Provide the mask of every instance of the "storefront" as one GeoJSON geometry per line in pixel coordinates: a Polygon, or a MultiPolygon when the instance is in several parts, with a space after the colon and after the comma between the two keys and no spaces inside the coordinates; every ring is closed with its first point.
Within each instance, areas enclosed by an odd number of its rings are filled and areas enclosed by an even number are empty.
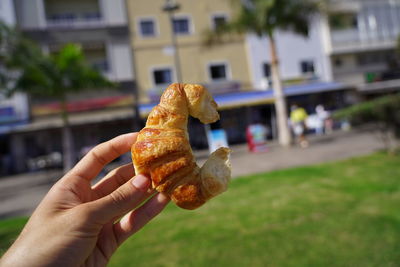
{"type": "MultiPolygon", "coordinates": [[[[219,106],[221,118],[218,122],[210,125],[210,129],[224,129],[226,133],[229,144],[246,143],[246,130],[249,125],[260,124],[266,126],[268,139],[274,139],[277,135],[273,91],[258,91],[236,92],[213,95],[219,106]]],[[[124,133],[132,131],[134,112],[132,106],[126,105],[129,101],[123,98],[96,104],[94,110],[81,110],[83,104],[71,103],[71,107],[79,109],[70,111],[70,119],[74,140],[74,149],[77,160],[94,145],[124,133]]],[[[33,159],[56,153],[62,154],[62,122],[60,116],[56,114],[37,116],[34,121],[28,124],[12,127],[5,133],[0,141],[9,144],[8,150],[4,151],[10,158],[9,162],[13,162],[11,168],[13,172],[19,172],[33,170],[29,162],[33,159]]],[[[290,105],[294,103],[302,106],[312,113],[316,105],[323,104],[328,109],[336,109],[351,103],[354,90],[341,84],[333,83],[316,83],[303,85],[292,86],[285,89],[289,109],[290,105]]],[[[206,128],[196,119],[190,118],[188,127],[191,145],[195,149],[206,149],[208,146],[206,128]]],[[[156,103],[140,105],[140,114],[143,127],[149,113],[156,103]]],[[[47,110],[57,107],[46,106],[47,110]]],[[[41,112],[47,111],[41,107],[41,112]]],[[[83,106],[88,107],[88,102],[83,106]]]]}

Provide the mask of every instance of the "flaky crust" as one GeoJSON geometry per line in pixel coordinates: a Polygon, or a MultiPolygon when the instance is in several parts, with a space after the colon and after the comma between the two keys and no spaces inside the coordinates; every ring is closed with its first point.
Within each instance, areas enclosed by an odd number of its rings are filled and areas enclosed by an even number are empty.
{"type": "Polygon", "coordinates": [[[161,97],[160,102],[150,113],[145,127],[140,131],[136,142],[132,147],[132,158],[136,173],[151,177],[153,188],[170,196],[173,201],[179,206],[186,209],[194,209],[199,207],[211,198],[225,191],[230,178],[230,164],[228,159],[229,149],[222,148],[213,153],[201,169],[196,164],[189,142],[187,130],[188,115],[198,118],[204,123],[216,122],[220,118],[217,109],[217,105],[206,89],[202,85],[188,84],[172,84],[165,91],[161,97]]]}

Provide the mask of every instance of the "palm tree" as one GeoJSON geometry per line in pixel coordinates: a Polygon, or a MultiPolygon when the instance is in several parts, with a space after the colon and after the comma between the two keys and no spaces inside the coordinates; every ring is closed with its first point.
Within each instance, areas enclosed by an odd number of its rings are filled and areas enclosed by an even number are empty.
{"type": "Polygon", "coordinates": [[[0,88],[3,92],[6,86],[10,81],[10,72],[8,68],[10,61],[10,56],[15,47],[22,41],[21,36],[12,28],[11,28],[2,21],[0,19],[0,88]]]}
{"type": "Polygon", "coordinates": [[[230,22],[217,28],[212,35],[206,35],[206,43],[211,43],[221,40],[221,35],[234,32],[242,33],[249,32],[254,33],[261,38],[263,36],[267,36],[269,41],[269,51],[271,59],[271,70],[275,99],[275,106],[277,117],[279,143],[284,146],[289,146],[291,143],[291,135],[287,120],[288,117],[286,100],[281,79],[275,36],[276,30],[281,30],[285,31],[289,30],[304,36],[308,36],[310,22],[314,14],[318,13],[321,9],[320,3],[314,0],[235,0],[233,1],[240,4],[237,16],[230,22]]]}
{"type": "MultiPolygon", "coordinates": [[[[56,99],[60,104],[61,110],[60,114],[62,118],[63,125],[62,130],[64,171],[68,171],[74,165],[74,147],[67,107],[67,98],[68,94],[88,89],[111,88],[113,84],[86,63],[84,56],[79,46],[75,44],[68,44],[63,47],[60,52],[53,55],[44,54],[37,46],[28,40],[21,37],[22,38],[10,38],[15,41],[8,52],[9,55],[4,60],[8,75],[1,75],[9,79],[3,79],[2,85],[9,95],[20,90],[29,94],[29,95],[50,97],[56,99]],[[10,75],[10,73],[15,73],[15,75],[10,75]],[[16,78],[10,80],[13,76],[16,78]]],[[[19,34],[15,32],[15,37],[19,34]]]]}

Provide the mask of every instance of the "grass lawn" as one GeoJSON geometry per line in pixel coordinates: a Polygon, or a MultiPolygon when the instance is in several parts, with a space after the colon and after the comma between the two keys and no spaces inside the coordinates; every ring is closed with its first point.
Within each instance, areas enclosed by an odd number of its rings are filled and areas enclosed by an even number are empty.
{"type": "MultiPolygon", "coordinates": [[[[110,266],[400,266],[400,157],[378,153],[373,155],[340,162],[285,170],[245,177],[233,181],[228,191],[197,211],[185,211],[170,205],[161,215],[123,245],[111,260],[110,266]]],[[[24,219],[0,221],[0,249],[4,249],[23,224],[24,219]]]]}
{"type": "Polygon", "coordinates": [[[2,255],[11,244],[16,237],[20,232],[27,221],[27,218],[15,218],[11,219],[5,220],[0,221],[0,255],[2,255]]]}

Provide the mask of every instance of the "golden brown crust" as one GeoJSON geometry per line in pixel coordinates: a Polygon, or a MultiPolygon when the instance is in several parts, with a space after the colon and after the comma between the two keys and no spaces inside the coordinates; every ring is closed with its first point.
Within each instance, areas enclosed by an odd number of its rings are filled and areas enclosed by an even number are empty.
{"type": "Polygon", "coordinates": [[[176,204],[177,205],[182,208],[192,210],[197,208],[204,204],[206,200],[202,194],[201,189],[201,184],[199,183],[186,183],[188,184],[181,185],[176,188],[171,196],[171,198],[176,204]]]}
{"type": "MultiPolygon", "coordinates": [[[[172,84],[164,91],[159,104],[150,112],[145,128],[140,131],[136,142],[132,147],[132,157],[136,173],[150,176],[152,180],[152,186],[158,191],[168,194],[177,205],[186,209],[194,209],[202,205],[209,199],[226,190],[230,175],[227,179],[216,176],[214,166],[210,168],[200,169],[195,162],[189,142],[187,131],[187,122],[189,114],[199,119],[206,124],[219,119],[217,105],[208,92],[203,86],[188,84],[172,84]]],[[[228,150],[210,157],[211,161],[221,159],[229,154],[228,150]]],[[[226,160],[219,163],[226,166],[226,160]]],[[[204,166],[213,166],[210,162],[204,166]]]]}

